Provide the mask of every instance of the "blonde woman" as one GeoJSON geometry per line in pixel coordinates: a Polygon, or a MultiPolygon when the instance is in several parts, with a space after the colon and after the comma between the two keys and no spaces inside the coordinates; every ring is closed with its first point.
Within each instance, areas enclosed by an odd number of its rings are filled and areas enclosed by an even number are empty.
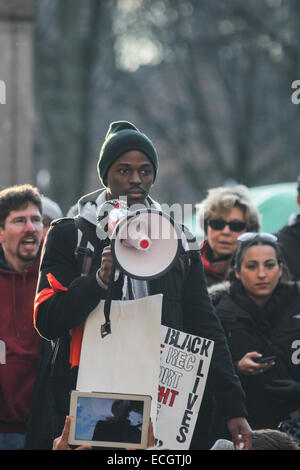
{"type": "Polygon", "coordinates": [[[200,245],[200,250],[206,279],[208,286],[221,282],[226,278],[231,262],[233,254],[237,247],[237,240],[238,236],[247,231],[256,232],[260,231],[260,220],[259,213],[250,200],[250,193],[247,187],[240,185],[232,188],[220,187],[210,189],[207,196],[201,203],[196,206],[197,210],[197,218],[199,223],[204,230],[205,238],[200,245]]]}

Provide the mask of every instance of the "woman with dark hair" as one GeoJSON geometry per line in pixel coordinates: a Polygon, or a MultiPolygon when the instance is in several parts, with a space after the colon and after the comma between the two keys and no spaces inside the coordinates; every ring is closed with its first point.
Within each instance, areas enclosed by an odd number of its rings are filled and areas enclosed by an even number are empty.
{"type": "Polygon", "coordinates": [[[296,283],[286,285],[280,280],[284,266],[276,236],[266,233],[245,233],[238,237],[238,246],[233,262],[229,291],[224,292],[217,304],[216,309],[225,331],[235,366],[245,392],[249,423],[253,429],[268,428],[276,428],[282,420],[290,418],[300,407],[300,294],[296,283]]]}

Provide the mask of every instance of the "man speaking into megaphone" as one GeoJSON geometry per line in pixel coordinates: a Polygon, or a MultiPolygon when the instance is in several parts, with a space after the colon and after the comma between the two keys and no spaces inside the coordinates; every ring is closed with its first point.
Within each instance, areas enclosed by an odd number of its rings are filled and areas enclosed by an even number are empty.
{"type": "MultiPolygon", "coordinates": [[[[158,159],[156,150],[150,139],[132,124],[126,121],[112,122],[100,151],[98,166],[99,177],[105,188],[85,196],[79,200],[79,215],[74,219],[64,218],[54,222],[49,230],[45,244],[40,269],[40,276],[35,305],[35,325],[40,335],[56,343],[54,365],[52,370],[56,424],[53,437],[60,436],[69,408],[69,392],[75,389],[80,355],[80,329],[82,325],[101,300],[106,298],[114,264],[111,244],[97,236],[97,211],[107,201],[125,199],[129,209],[138,204],[158,212],[161,207],[149,195],[158,172],[158,159]]],[[[208,381],[221,407],[234,441],[238,446],[239,435],[243,435],[247,449],[249,442],[250,428],[245,417],[244,395],[238,378],[235,373],[223,331],[211,305],[204,278],[201,258],[198,249],[191,250],[181,242],[173,263],[154,276],[137,275],[131,284],[135,298],[163,293],[162,322],[165,326],[214,340],[215,346],[208,381]]],[[[208,448],[203,439],[208,433],[206,402],[204,397],[191,446],[195,449],[208,448]]],[[[113,284],[113,299],[128,299],[129,284],[125,282],[128,275],[122,271],[113,284]]],[[[118,257],[124,264],[130,248],[126,248],[120,243],[118,257]]],[[[154,261],[159,257],[153,250],[151,257],[154,261]]],[[[135,256],[137,251],[133,248],[129,257],[135,256]]],[[[151,265],[151,258],[144,264],[151,265]]]]}
{"type": "MultiPolygon", "coordinates": [[[[111,124],[104,143],[101,149],[98,165],[98,173],[103,184],[106,188],[104,199],[112,200],[117,199],[121,196],[126,197],[128,207],[139,204],[144,205],[149,195],[150,190],[155,180],[158,167],[158,159],[156,150],[150,140],[129,123],[123,122],[119,122],[111,124]]],[[[103,249],[102,261],[99,274],[100,281],[108,284],[113,262],[109,245],[103,249]]],[[[151,204],[150,199],[147,203],[151,204]]]]}

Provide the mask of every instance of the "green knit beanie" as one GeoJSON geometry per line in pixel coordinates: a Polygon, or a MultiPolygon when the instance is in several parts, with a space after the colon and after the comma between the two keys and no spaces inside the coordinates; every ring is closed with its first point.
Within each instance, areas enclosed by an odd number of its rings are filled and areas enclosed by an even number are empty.
{"type": "Polygon", "coordinates": [[[154,181],[155,180],[158,168],[158,158],[156,150],[150,139],[144,134],[139,131],[134,125],[127,121],[117,121],[111,123],[103,144],[101,148],[97,168],[101,182],[106,186],[107,180],[107,175],[110,167],[120,156],[129,151],[134,150],[140,151],[148,157],[154,166],[154,181]]]}

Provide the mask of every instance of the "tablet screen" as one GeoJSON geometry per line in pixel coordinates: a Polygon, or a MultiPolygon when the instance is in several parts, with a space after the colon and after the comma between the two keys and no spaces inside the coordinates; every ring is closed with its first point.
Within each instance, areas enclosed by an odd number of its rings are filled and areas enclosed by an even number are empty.
{"type": "Polygon", "coordinates": [[[76,419],[72,419],[69,442],[71,444],[88,444],[94,446],[144,448],[147,441],[147,434],[150,415],[150,409],[151,397],[134,395],[120,394],[109,394],[72,392],[71,399],[70,414],[76,419]]]}

